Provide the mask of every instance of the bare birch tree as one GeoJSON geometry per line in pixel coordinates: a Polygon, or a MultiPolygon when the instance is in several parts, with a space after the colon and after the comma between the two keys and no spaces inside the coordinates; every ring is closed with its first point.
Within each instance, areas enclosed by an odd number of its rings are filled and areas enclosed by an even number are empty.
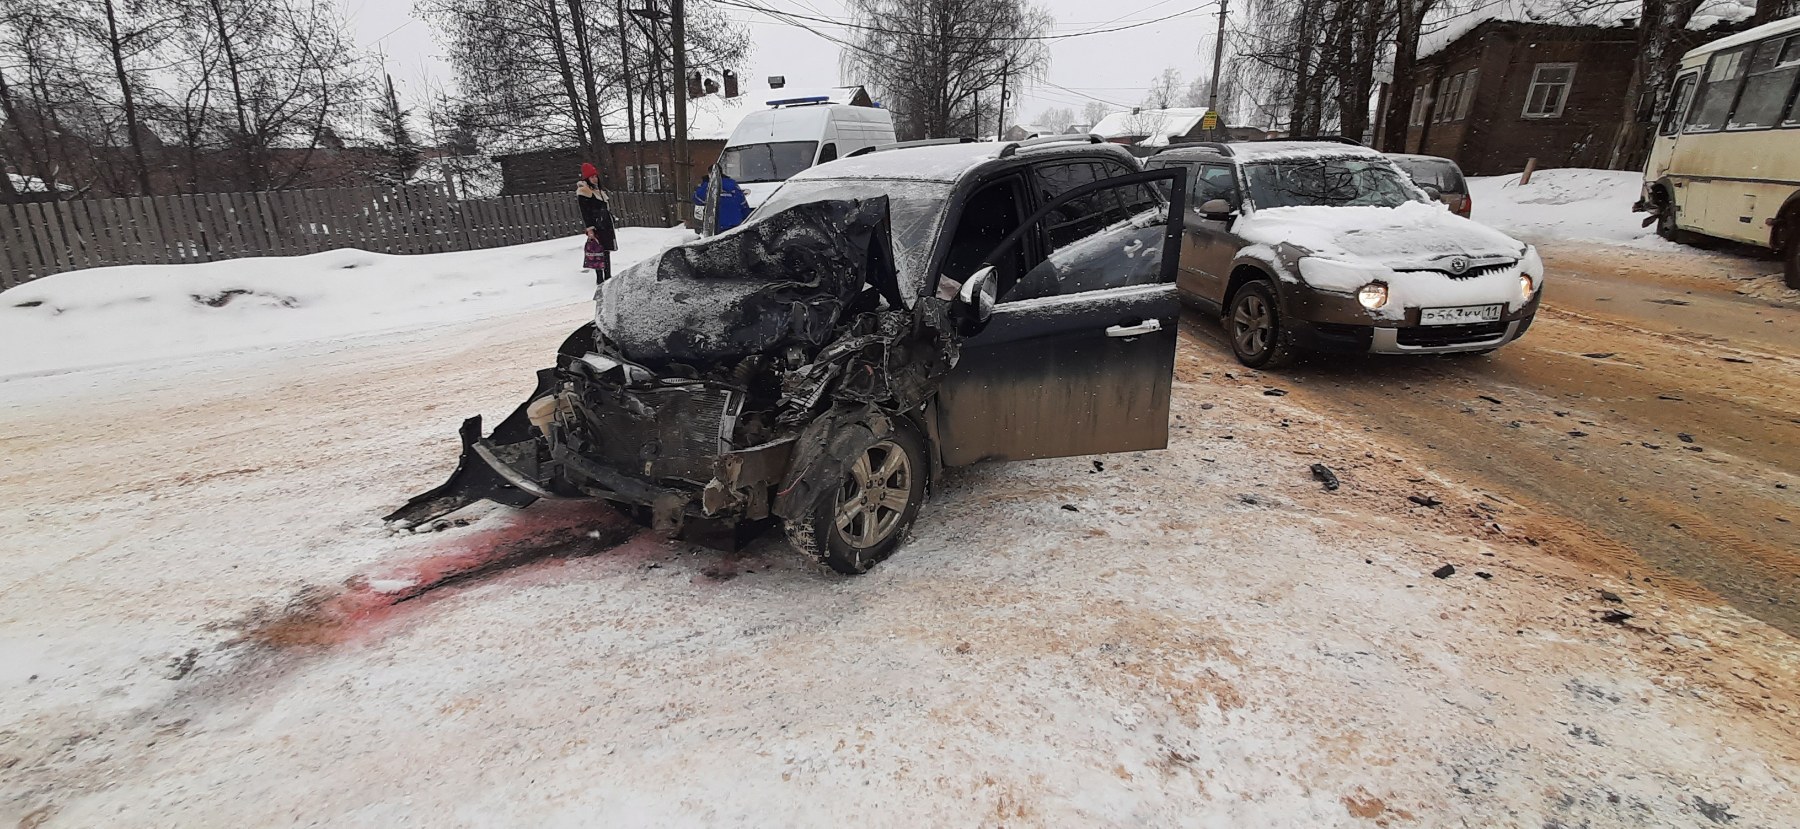
{"type": "Polygon", "coordinates": [[[1047,12],[1023,0],[850,0],[849,5],[858,25],[845,58],[849,68],[894,114],[900,139],[986,135],[982,125],[997,119],[1001,85],[1010,83],[1015,90],[1023,80],[1040,76],[1049,60],[1041,38],[1052,22],[1047,12]]]}

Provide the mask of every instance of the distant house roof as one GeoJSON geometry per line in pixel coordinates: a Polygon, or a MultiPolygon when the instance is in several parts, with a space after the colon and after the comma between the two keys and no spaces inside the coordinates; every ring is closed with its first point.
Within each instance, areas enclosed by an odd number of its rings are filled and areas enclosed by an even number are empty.
{"type": "Polygon", "coordinates": [[[1117,112],[1108,115],[1092,126],[1089,131],[1107,141],[1118,141],[1122,139],[1135,139],[1132,143],[1148,146],[1162,146],[1171,143],[1171,139],[1186,136],[1200,125],[1207,111],[1206,107],[1183,107],[1162,109],[1142,109],[1135,112],[1117,112]]]}
{"type": "MultiPolygon", "coordinates": [[[[1420,39],[1418,54],[1423,58],[1439,52],[1483,24],[1492,21],[1545,24],[1565,26],[1620,26],[1626,19],[1634,19],[1642,13],[1642,4],[1634,2],[1613,2],[1582,6],[1562,0],[1496,0],[1474,11],[1458,11],[1454,5],[1442,8],[1439,13],[1448,17],[1427,21],[1420,39]]],[[[1708,29],[1720,23],[1731,23],[1745,21],[1755,12],[1755,0],[1703,0],[1687,27],[1691,30],[1708,29]]]]}

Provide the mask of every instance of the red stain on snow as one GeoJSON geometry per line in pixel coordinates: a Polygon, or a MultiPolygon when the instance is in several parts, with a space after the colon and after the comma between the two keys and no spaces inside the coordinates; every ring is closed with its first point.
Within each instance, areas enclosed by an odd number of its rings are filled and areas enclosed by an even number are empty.
{"type": "Polygon", "coordinates": [[[281,614],[253,626],[244,638],[277,647],[331,646],[353,639],[379,627],[402,610],[406,602],[428,598],[441,590],[480,576],[552,558],[567,558],[594,554],[614,547],[638,529],[603,503],[539,503],[504,526],[482,530],[445,542],[423,557],[377,568],[347,580],[343,590],[304,597],[281,614]]]}

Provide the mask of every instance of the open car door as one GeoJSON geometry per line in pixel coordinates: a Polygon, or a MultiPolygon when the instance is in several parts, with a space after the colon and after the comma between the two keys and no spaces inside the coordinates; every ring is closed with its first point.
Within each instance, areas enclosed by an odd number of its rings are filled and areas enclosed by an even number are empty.
{"type": "Polygon", "coordinates": [[[955,466],[986,460],[1030,459],[1165,448],[1168,436],[1169,404],[1179,306],[1175,285],[1184,212],[1168,206],[1185,204],[1185,170],[1172,168],[1126,174],[1077,187],[1048,202],[996,247],[983,261],[991,265],[1016,261],[1014,248],[1028,238],[1040,239],[1047,254],[1011,285],[1004,284],[987,327],[963,343],[961,360],[938,390],[938,442],[945,464],[955,466]],[[1164,200],[1155,183],[1168,181],[1171,199],[1164,200]]]}

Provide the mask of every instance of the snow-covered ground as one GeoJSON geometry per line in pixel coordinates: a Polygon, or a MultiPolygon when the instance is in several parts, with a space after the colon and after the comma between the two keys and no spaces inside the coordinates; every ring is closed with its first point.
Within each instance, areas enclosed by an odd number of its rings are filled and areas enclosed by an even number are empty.
{"type": "Polygon", "coordinates": [[[1646,214],[1632,212],[1631,207],[1639,195],[1642,184],[1641,172],[1570,168],[1535,171],[1529,184],[1519,185],[1519,175],[1468,177],[1473,203],[1472,218],[1531,242],[1559,240],[1596,241],[1655,249],[1672,249],[1677,247],[1657,236],[1653,227],[1641,226],[1646,214]]]}
{"type": "MultiPolygon", "coordinates": [[[[247,258],[200,264],[120,266],[73,271],[37,280],[0,293],[0,378],[125,363],[152,363],[204,353],[285,345],[431,327],[578,301],[593,294],[593,272],[581,270],[582,236],[525,245],[454,253],[400,256],[345,249],[304,256],[247,258]]],[[[693,236],[683,229],[622,228],[614,272],[693,236]]]]}
{"type": "Polygon", "coordinates": [[[382,299],[413,309],[387,317],[357,309],[367,283],[335,280],[295,308],[255,302],[238,307],[258,324],[187,309],[189,293],[243,286],[296,296],[336,254],[261,265],[218,280],[171,268],[159,290],[113,280],[120,304],[98,287],[42,294],[71,304],[62,321],[86,336],[111,336],[92,321],[131,330],[137,353],[202,353],[179,360],[104,366],[34,351],[82,346],[52,320],[0,353],[58,369],[0,384],[0,826],[103,826],[1079,825],[1288,826],[1797,825],[1795,645],[1751,618],[1656,583],[1594,574],[1537,548],[1543,515],[1445,481],[1342,413],[1320,414],[1263,390],[1284,384],[1185,339],[1178,367],[1169,451],[985,466],[949,475],[900,554],[861,579],[832,577],[769,538],[733,557],[633,534],[607,510],[578,504],[478,510],[436,532],[391,533],[377,516],[449,473],[462,416],[508,412],[565,333],[592,313],[573,243],[382,260],[392,281],[469,299],[448,304],[395,289],[382,299]],[[421,593],[434,580],[509,561],[513,566],[421,593]],[[1345,486],[1326,493],[1307,469],[1329,461],[1345,486]],[[311,306],[333,329],[287,323],[311,306]],[[448,275],[490,272],[485,291],[448,275]]]}

